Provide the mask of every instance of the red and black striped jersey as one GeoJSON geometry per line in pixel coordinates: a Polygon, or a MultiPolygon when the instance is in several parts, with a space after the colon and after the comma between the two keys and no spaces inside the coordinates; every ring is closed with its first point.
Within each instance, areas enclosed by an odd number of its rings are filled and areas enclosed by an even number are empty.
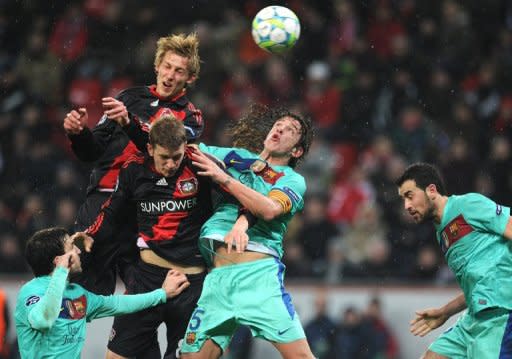
{"type": "Polygon", "coordinates": [[[96,240],[109,240],[117,226],[123,225],[116,218],[121,209],[128,204],[133,204],[137,207],[138,246],[142,248],[148,247],[164,259],[183,265],[204,265],[198,246],[198,242],[201,226],[212,214],[211,191],[211,182],[209,178],[197,175],[198,169],[193,165],[188,148],[183,161],[175,176],[169,177],[164,177],[155,171],[152,158],[140,153],[130,158],[120,171],[117,186],[110,198],[105,202],[98,216],[94,222],[86,231],[96,240]]]}
{"type": "MultiPolygon", "coordinates": [[[[91,175],[87,192],[95,190],[112,191],[115,185],[119,170],[126,160],[136,152],[137,148],[117,123],[109,120],[104,115],[92,131],[86,128],[79,134],[69,136],[73,151],[80,160],[87,162],[95,162],[91,175]]],[[[139,124],[149,124],[166,114],[172,114],[177,118],[183,121],[186,129],[189,142],[194,142],[201,134],[204,128],[201,112],[187,99],[185,91],[173,98],[167,99],[161,97],[156,93],[155,85],[134,87],[123,90],[116,98],[124,103],[132,118],[136,118],[139,124]]]]}

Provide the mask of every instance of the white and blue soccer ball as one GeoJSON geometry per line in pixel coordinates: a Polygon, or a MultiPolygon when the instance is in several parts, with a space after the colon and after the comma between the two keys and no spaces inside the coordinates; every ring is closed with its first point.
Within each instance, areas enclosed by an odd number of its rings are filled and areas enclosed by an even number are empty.
{"type": "Polygon", "coordinates": [[[300,36],[300,23],[298,18],[292,10],[282,6],[268,6],[259,11],[256,15],[252,23],[252,35],[256,44],[261,48],[272,53],[282,53],[294,46],[300,36]]]}

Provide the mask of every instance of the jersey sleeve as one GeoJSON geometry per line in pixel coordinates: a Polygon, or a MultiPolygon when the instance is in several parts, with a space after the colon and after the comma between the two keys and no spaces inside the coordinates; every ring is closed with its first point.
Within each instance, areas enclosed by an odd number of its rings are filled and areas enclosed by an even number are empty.
{"type": "Polygon", "coordinates": [[[132,196],[132,185],[130,167],[125,167],[120,170],[115,190],[102,206],[96,220],[84,231],[96,240],[107,240],[112,237],[114,231],[118,223],[117,218],[118,215],[129,201],[132,196]]]}
{"type": "Polygon", "coordinates": [[[113,121],[108,120],[104,115],[92,130],[86,127],[80,134],[67,136],[71,142],[71,147],[76,156],[81,160],[85,162],[93,162],[99,159],[103,155],[117,124],[113,121]]]}
{"type": "Polygon", "coordinates": [[[139,151],[143,152],[147,152],[147,144],[149,141],[149,133],[150,127],[148,124],[141,122],[136,116],[129,114],[130,120],[128,125],[122,127],[123,130],[129,138],[136,146],[139,151]]]}
{"type": "Polygon", "coordinates": [[[476,227],[499,235],[503,235],[510,216],[510,207],[503,206],[482,195],[474,193],[476,194],[468,194],[462,204],[462,208],[461,209],[464,216],[476,227]]]}
{"type": "Polygon", "coordinates": [[[197,141],[201,135],[204,129],[204,124],[201,111],[194,106],[190,101],[187,105],[186,116],[183,120],[187,135],[187,139],[188,143],[193,143],[197,141]]]}
{"type": "Polygon", "coordinates": [[[295,173],[291,174],[287,174],[279,179],[276,183],[270,190],[268,195],[274,199],[279,201],[285,212],[293,215],[298,211],[302,210],[304,206],[304,195],[306,191],[306,184],[303,177],[295,173]]]}
{"type": "Polygon", "coordinates": [[[53,325],[58,317],[60,311],[63,294],[67,284],[68,269],[58,266],[53,272],[48,286],[43,293],[44,288],[36,288],[27,290],[21,299],[26,309],[28,324],[34,329],[42,331],[50,329],[53,325]]]}
{"type": "Polygon", "coordinates": [[[99,295],[86,291],[87,299],[90,309],[87,314],[87,321],[99,318],[128,314],[152,307],[166,302],[167,298],[165,292],[161,287],[151,292],[141,294],[127,295],[113,295],[107,296],[99,295]]]}
{"type": "Polygon", "coordinates": [[[232,151],[233,151],[233,148],[220,147],[214,146],[210,146],[203,143],[198,143],[198,148],[203,152],[212,156],[213,156],[219,160],[219,161],[224,162],[225,157],[232,151]]]}

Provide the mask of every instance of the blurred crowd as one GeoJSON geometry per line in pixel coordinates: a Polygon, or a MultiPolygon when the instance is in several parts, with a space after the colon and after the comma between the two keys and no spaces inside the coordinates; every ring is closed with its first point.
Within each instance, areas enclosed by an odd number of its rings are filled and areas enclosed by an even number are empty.
{"type": "Polygon", "coordinates": [[[480,192],[505,205],[512,205],[511,153],[512,125],[512,3],[504,0],[428,0],[333,0],[327,1],[291,0],[284,4],[296,12],[301,22],[302,35],[295,48],[283,56],[273,56],[257,48],[252,39],[250,24],[255,13],[270,2],[257,0],[238,2],[223,0],[176,2],[156,0],[78,0],[59,2],[29,1],[0,1],[0,273],[19,273],[27,271],[23,258],[24,242],[34,230],[55,224],[71,229],[77,209],[83,199],[90,168],[75,159],[61,125],[68,110],[86,105],[92,128],[101,115],[101,98],[133,85],[148,85],[154,83],[153,58],[157,39],[170,33],[195,31],[199,34],[202,63],[199,81],[188,91],[192,102],[201,109],[207,126],[202,141],[212,144],[229,145],[224,129],[253,102],[288,107],[312,117],[318,131],[308,159],[298,168],[308,182],[305,210],[290,226],[285,251],[288,278],[330,283],[369,281],[383,283],[412,280],[444,284],[453,281],[438,250],[430,224],[413,227],[399,200],[393,181],[411,161],[432,161],[443,171],[450,193],[480,192]]]}

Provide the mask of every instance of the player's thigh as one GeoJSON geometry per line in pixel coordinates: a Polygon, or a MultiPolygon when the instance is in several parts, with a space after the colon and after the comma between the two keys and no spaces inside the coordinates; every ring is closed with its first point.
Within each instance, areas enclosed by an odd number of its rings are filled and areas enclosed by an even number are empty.
{"type": "Polygon", "coordinates": [[[150,352],[154,352],[156,347],[159,352],[155,354],[154,358],[160,358],[160,351],[158,343],[157,330],[162,321],[162,315],[159,307],[154,307],[141,311],[121,316],[115,317],[111,333],[108,344],[108,349],[114,353],[126,357],[133,357],[150,352]]]}
{"type": "Polygon", "coordinates": [[[236,289],[236,273],[226,267],[215,268],[206,276],[200,298],[189,320],[181,349],[182,353],[200,353],[206,342],[213,341],[223,350],[227,348],[232,337],[237,327],[235,320],[236,316],[235,310],[236,306],[231,299],[232,294],[236,289]]]}
{"type": "Polygon", "coordinates": [[[466,330],[458,322],[457,324],[443,333],[428,347],[428,351],[424,354],[426,359],[435,358],[467,359],[467,351],[469,336],[466,330]]]}
{"type": "Polygon", "coordinates": [[[284,268],[279,261],[272,259],[266,259],[252,262],[250,266],[242,267],[239,271],[237,290],[233,295],[233,301],[236,305],[237,320],[239,324],[249,326],[253,335],[269,341],[279,343],[290,343],[306,338],[298,315],[293,305],[291,296],[284,288],[282,275],[284,268]]]}
{"type": "Polygon", "coordinates": [[[308,343],[306,339],[300,339],[293,342],[287,343],[278,343],[274,342],[272,343],[280,353],[284,359],[310,359],[314,358],[308,343]]]}
{"type": "Polygon", "coordinates": [[[485,310],[475,315],[475,319],[472,329],[472,339],[468,347],[468,358],[489,359],[507,358],[512,356],[512,322],[511,313],[507,310],[499,308],[495,308],[485,310]]]}

